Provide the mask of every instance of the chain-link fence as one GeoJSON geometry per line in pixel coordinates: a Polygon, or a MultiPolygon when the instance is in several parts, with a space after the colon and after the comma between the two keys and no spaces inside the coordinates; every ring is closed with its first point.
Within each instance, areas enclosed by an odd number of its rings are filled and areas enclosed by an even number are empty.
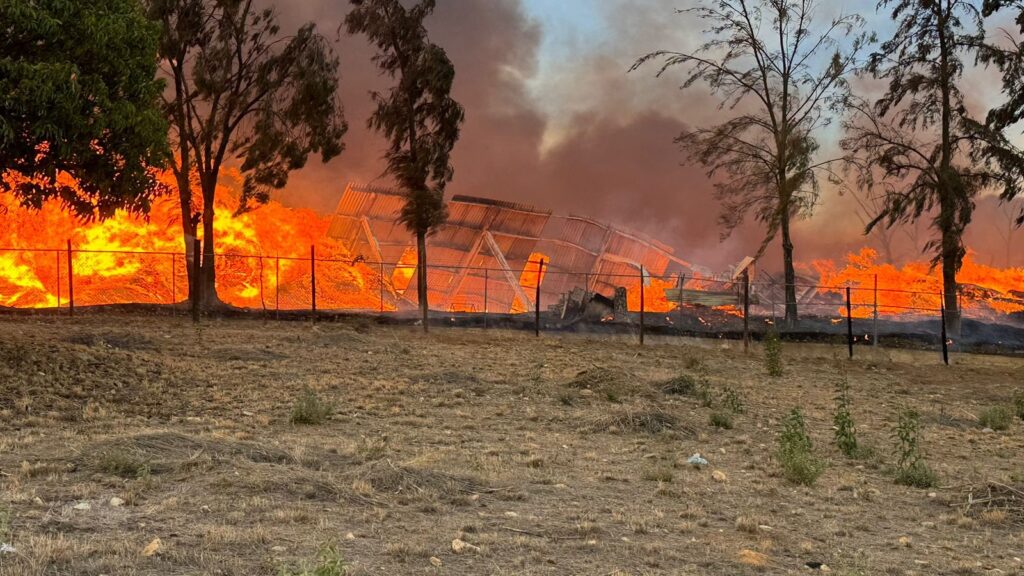
{"type": "MultiPolygon", "coordinates": [[[[678,273],[656,275],[637,266],[635,275],[551,268],[546,260],[532,260],[500,268],[428,264],[425,278],[429,307],[436,321],[486,327],[502,325],[542,330],[635,333],[639,340],[668,336],[693,336],[758,340],[770,330],[779,330],[789,338],[833,342],[849,347],[888,342],[939,349],[948,344],[979,348],[1024,349],[1024,298],[1002,295],[996,298],[983,290],[961,292],[959,306],[962,327],[956,336],[946,335],[942,294],[880,285],[829,286],[793,284],[800,322],[786,322],[786,286],[777,283],[750,281],[742,274],[735,278],[714,278],[678,273]]],[[[0,249],[0,307],[49,310],[72,315],[75,307],[132,304],[165,305],[171,313],[188,311],[191,278],[196,275],[194,256],[177,252],[137,252],[79,249],[69,245],[64,249],[0,249]]],[[[217,254],[214,259],[216,295],[221,302],[239,308],[278,314],[304,312],[326,315],[344,310],[416,317],[419,271],[414,263],[391,264],[317,254],[312,248],[308,256],[217,254]]]]}

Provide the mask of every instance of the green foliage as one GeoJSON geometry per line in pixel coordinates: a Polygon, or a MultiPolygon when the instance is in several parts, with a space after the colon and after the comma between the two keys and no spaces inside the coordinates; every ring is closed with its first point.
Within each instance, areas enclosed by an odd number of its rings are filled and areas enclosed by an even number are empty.
{"type": "Polygon", "coordinates": [[[798,408],[794,408],[783,421],[783,428],[779,438],[779,446],[778,455],[784,477],[795,483],[809,486],[813,484],[826,468],[826,462],[815,455],[812,442],[807,432],[805,421],[801,412],[798,408]]]}
{"type": "Polygon", "coordinates": [[[920,488],[927,488],[934,487],[938,481],[937,476],[926,463],[919,445],[920,437],[919,413],[909,408],[900,408],[898,415],[898,422],[895,432],[898,460],[896,466],[895,483],[920,488]]]}
{"type": "Polygon", "coordinates": [[[167,149],[167,127],[158,104],[164,84],[156,79],[158,32],[136,0],[105,0],[101,2],[54,0],[2,0],[0,8],[0,172],[14,171],[14,178],[0,178],[0,191],[13,191],[26,206],[37,208],[53,197],[85,219],[110,217],[120,207],[140,214],[148,211],[152,197],[161,190],[151,169],[162,165],[167,149]],[[77,181],[77,186],[57,177],[64,171],[77,181]]]}
{"type": "Polygon", "coordinates": [[[698,384],[695,393],[696,398],[700,401],[702,406],[706,408],[709,408],[713,406],[715,400],[713,390],[709,382],[702,380],[698,384]]]}
{"type": "Polygon", "coordinates": [[[979,423],[982,427],[989,428],[996,431],[1003,431],[1008,429],[1012,422],[1014,415],[1012,410],[1006,406],[1000,405],[988,408],[982,412],[979,418],[979,423]]]}
{"type": "MultiPolygon", "coordinates": [[[[248,210],[250,202],[267,202],[271,190],[284,188],[292,171],[303,168],[312,154],[319,154],[324,163],[340,154],[347,126],[338,97],[339,63],[328,40],[318,33],[313,23],[304,24],[296,30],[282,31],[275,9],[260,7],[257,3],[228,0],[145,0],[150,18],[160,24],[159,56],[174,88],[164,108],[170,124],[170,138],[173,149],[169,160],[175,174],[179,200],[186,213],[201,216],[204,229],[203,292],[211,300],[215,300],[214,232],[215,198],[222,166],[234,159],[243,177],[238,211],[248,210]],[[201,203],[193,200],[192,186],[195,179],[200,183],[201,203]]],[[[183,221],[184,236],[196,236],[197,219],[183,221]]]]}
{"type": "Polygon", "coordinates": [[[4,504],[0,503],[0,543],[10,543],[12,539],[11,537],[12,533],[11,522],[12,524],[12,515],[9,509],[4,504]]]}
{"type": "Polygon", "coordinates": [[[722,389],[722,405],[734,414],[742,414],[746,413],[746,407],[740,394],[733,388],[727,386],[722,389]]]}
{"type": "Polygon", "coordinates": [[[764,342],[765,364],[768,374],[773,377],[781,377],[784,373],[782,353],[782,346],[781,339],[777,330],[772,327],[765,336],[764,342]]]}
{"type": "Polygon", "coordinates": [[[340,552],[333,546],[328,546],[321,549],[318,554],[314,567],[304,566],[300,568],[282,568],[279,572],[279,576],[345,576],[348,572],[340,552]]]}
{"type": "Polygon", "coordinates": [[[1024,420],[1024,390],[1020,390],[1015,393],[1013,399],[1014,410],[1016,415],[1019,419],[1024,420]]]}
{"type": "Polygon", "coordinates": [[[713,412],[710,416],[709,421],[710,425],[716,428],[729,430],[733,428],[734,426],[731,414],[724,412],[713,412]]]}
{"type": "Polygon", "coordinates": [[[836,386],[836,405],[833,420],[835,431],[835,441],[837,446],[844,455],[851,458],[857,458],[862,454],[858,442],[855,424],[851,412],[850,386],[847,378],[844,373],[836,386]]]}
{"type": "Polygon", "coordinates": [[[301,395],[295,402],[291,413],[290,420],[291,424],[304,425],[318,425],[324,422],[333,412],[333,407],[319,398],[315,391],[309,387],[305,387],[301,395]]]}

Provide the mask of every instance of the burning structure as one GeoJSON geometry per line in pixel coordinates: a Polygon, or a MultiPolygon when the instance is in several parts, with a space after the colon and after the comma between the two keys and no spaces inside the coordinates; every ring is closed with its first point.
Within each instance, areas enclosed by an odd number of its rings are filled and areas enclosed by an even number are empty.
{"type": "MultiPolygon", "coordinates": [[[[637,285],[635,298],[630,299],[631,307],[638,307],[641,269],[648,286],[654,278],[693,278],[698,273],[694,266],[675,256],[671,247],[652,238],[582,216],[558,216],[549,211],[521,204],[457,195],[449,202],[450,220],[428,239],[428,290],[432,308],[453,311],[521,311],[533,309],[538,281],[541,286],[541,305],[552,305],[578,287],[589,293],[612,295],[617,287],[637,285]]],[[[384,278],[390,278],[395,291],[410,305],[416,305],[416,292],[405,288],[415,284],[415,239],[397,220],[404,201],[400,194],[383,188],[350,184],[344,191],[327,234],[367,261],[380,262],[384,278]]]]}

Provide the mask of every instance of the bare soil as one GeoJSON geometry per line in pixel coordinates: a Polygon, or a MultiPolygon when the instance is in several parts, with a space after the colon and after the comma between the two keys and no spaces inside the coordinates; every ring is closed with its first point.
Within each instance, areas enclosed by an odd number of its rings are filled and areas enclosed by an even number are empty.
{"type": "Polygon", "coordinates": [[[0,553],[0,575],[279,575],[314,567],[318,551],[334,546],[352,575],[447,574],[723,575],[813,573],[808,563],[841,575],[1024,574],[1024,512],[1012,494],[1024,484],[1024,423],[1015,418],[1006,431],[984,431],[977,418],[990,406],[1009,405],[1015,390],[1024,389],[1024,358],[958,355],[947,369],[933,352],[858,348],[855,361],[838,358],[846,349],[824,345],[784,345],[785,377],[768,377],[759,347],[745,355],[737,341],[656,339],[643,349],[625,337],[532,334],[499,330],[435,329],[426,337],[414,328],[378,325],[366,319],[327,323],[213,320],[197,328],[183,318],[97,317],[82,318],[7,318],[0,321],[0,542],[15,549],[0,553]],[[781,477],[776,441],[782,417],[797,405],[803,409],[817,453],[830,464],[814,486],[798,486],[781,477]],[[903,405],[921,412],[923,451],[940,478],[938,488],[910,488],[893,483],[895,413],[903,405]],[[842,456],[833,444],[834,387],[844,372],[850,383],[860,442],[873,448],[874,456],[855,461],[842,456]],[[332,409],[320,424],[292,424],[293,407],[307,388],[332,409]],[[729,411],[721,399],[729,387],[746,407],[726,430],[710,426],[710,415],[729,411]],[[687,380],[707,383],[712,406],[687,389],[687,380]],[[685,461],[699,451],[711,464],[697,469],[685,461]]]}

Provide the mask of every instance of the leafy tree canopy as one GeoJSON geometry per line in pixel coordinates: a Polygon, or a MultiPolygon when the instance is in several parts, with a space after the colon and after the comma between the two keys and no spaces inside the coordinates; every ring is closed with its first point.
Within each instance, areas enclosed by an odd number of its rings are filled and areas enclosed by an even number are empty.
{"type": "Polygon", "coordinates": [[[0,179],[0,190],[14,191],[26,206],[38,208],[48,199],[56,198],[85,219],[110,217],[117,209],[145,213],[159,187],[152,169],[161,165],[166,155],[167,127],[158,105],[163,83],[156,80],[158,27],[149,21],[137,0],[72,1],[68,0],[0,0],[0,171],[12,171],[20,176],[0,179]]]}

